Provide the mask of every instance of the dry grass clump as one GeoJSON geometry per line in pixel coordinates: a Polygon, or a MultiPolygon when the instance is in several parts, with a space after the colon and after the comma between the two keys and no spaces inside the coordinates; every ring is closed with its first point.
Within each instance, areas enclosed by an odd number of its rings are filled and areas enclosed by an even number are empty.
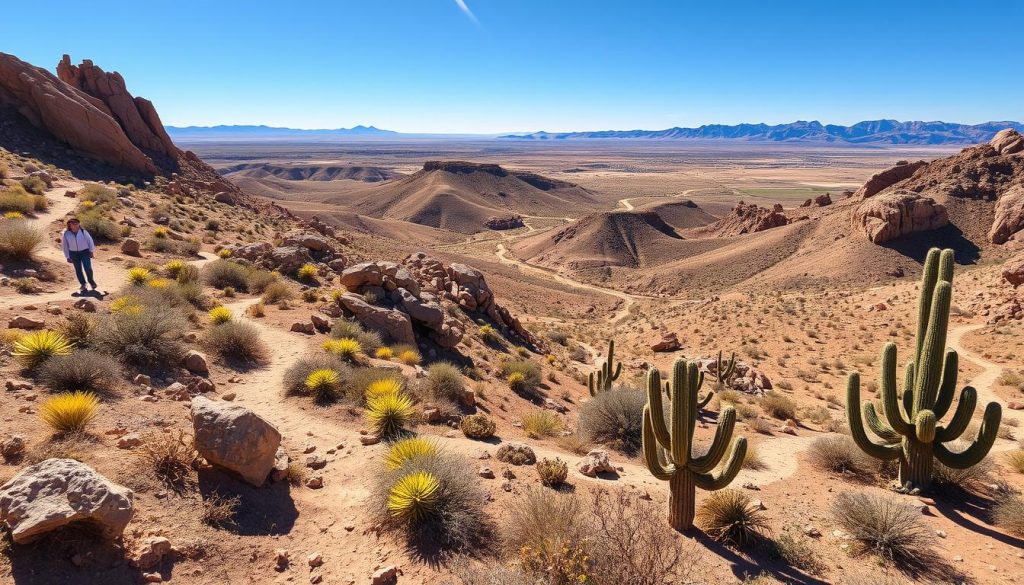
{"type": "Polygon", "coordinates": [[[538,409],[524,415],[521,420],[522,426],[528,437],[535,439],[554,436],[560,432],[563,427],[561,419],[554,413],[548,410],[538,409]]]}
{"type": "Polygon", "coordinates": [[[13,211],[28,215],[34,211],[35,207],[32,195],[19,185],[11,186],[4,190],[0,190],[0,211],[6,212],[13,211]]]}
{"type": "MultiPolygon", "coordinates": [[[[101,320],[94,335],[94,345],[99,351],[119,358],[125,363],[140,367],[164,367],[179,363],[184,353],[184,348],[180,341],[182,333],[186,328],[181,312],[174,307],[157,304],[136,304],[126,303],[123,310],[112,313],[101,320]]],[[[112,303],[112,310],[116,309],[112,303]]]]}
{"type": "Polygon", "coordinates": [[[833,472],[864,477],[868,476],[872,470],[873,460],[861,451],[850,437],[844,436],[829,436],[816,439],[811,443],[808,452],[812,463],[819,467],[833,472]]]}
{"type": "Polygon", "coordinates": [[[94,238],[97,242],[114,242],[119,241],[122,237],[122,231],[121,226],[113,220],[106,216],[100,208],[96,208],[79,212],[78,217],[83,228],[87,230],[94,238]]]}
{"type": "Polygon", "coordinates": [[[776,418],[784,420],[792,419],[796,419],[797,409],[796,403],[788,397],[776,392],[768,392],[760,399],[759,403],[764,412],[776,418]]]}
{"type": "Polygon", "coordinates": [[[496,423],[484,414],[480,413],[476,413],[462,418],[459,425],[460,429],[467,438],[478,440],[485,440],[493,437],[496,430],[496,423]]]}
{"type": "Polygon", "coordinates": [[[95,392],[110,392],[116,388],[122,375],[120,364],[112,357],[93,350],[78,350],[68,355],[56,356],[45,361],[37,370],[37,377],[48,388],[55,391],[68,391],[83,390],[95,392]]]}
{"type": "Polygon", "coordinates": [[[1019,449],[1005,453],[1005,460],[1011,469],[1016,472],[1024,474],[1024,449],[1019,449]]]}
{"type": "Polygon", "coordinates": [[[1024,537],[1024,498],[1018,495],[1013,495],[1003,498],[998,501],[993,508],[993,515],[994,523],[1001,528],[1020,537],[1024,537]]]}
{"type": "Polygon", "coordinates": [[[208,285],[220,289],[231,288],[244,292],[248,291],[250,269],[234,261],[223,259],[217,259],[205,265],[201,270],[203,281],[208,285]]]}
{"type": "Polygon", "coordinates": [[[259,330],[250,323],[242,321],[230,321],[211,327],[206,334],[206,343],[217,354],[226,360],[247,363],[262,363],[269,357],[269,350],[260,337],[259,330]]]}
{"type": "Polygon", "coordinates": [[[861,546],[863,551],[875,554],[901,568],[915,572],[930,570],[925,564],[938,557],[932,547],[935,535],[920,521],[920,512],[894,498],[877,496],[865,493],[847,492],[838,495],[831,505],[831,511],[838,524],[852,536],[861,546]]]}
{"type": "Polygon", "coordinates": [[[696,522],[707,534],[716,540],[731,546],[743,547],[753,542],[770,529],[760,509],[753,504],[748,495],[733,489],[723,489],[712,493],[704,500],[696,514],[696,522]]]}
{"type": "Polygon", "coordinates": [[[541,396],[538,391],[542,381],[541,370],[539,365],[532,361],[524,359],[504,361],[500,367],[502,375],[506,378],[510,388],[518,394],[528,398],[537,398],[541,396]]]}
{"type": "Polygon", "coordinates": [[[783,534],[777,539],[773,541],[771,548],[772,553],[790,566],[812,575],[818,575],[824,572],[826,567],[805,538],[788,534],[783,534]]]}
{"type": "Polygon", "coordinates": [[[578,425],[580,434],[589,442],[604,444],[628,454],[634,454],[640,450],[642,435],[642,415],[646,400],[645,392],[632,388],[617,388],[607,392],[602,392],[585,403],[580,409],[578,425]]]}
{"type": "Polygon", "coordinates": [[[198,453],[194,450],[192,438],[186,439],[184,432],[179,430],[176,437],[171,437],[153,434],[143,437],[142,444],[136,452],[148,468],[166,485],[176,490],[181,490],[188,486],[192,468],[198,457],[198,453]]]}
{"type": "Polygon", "coordinates": [[[75,347],[80,349],[90,347],[92,344],[93,337],[96,327],[96,320],[87,314],[82,312],[74,312],[68,314],[64,319],[57,327],[57,330],[67,338],[75,347]]]}
{"type": "Polygon", "coordinates": [[[25,221],[17,219],[0,220],[0,257],[10,260],[21,261],[32,261],[36,252],[41,248],[46,238],[45,234],[25,221]]]}
{"type": "Polygon", "coordinates": [[[544,458],[537,462],[535,466],[542,484],[548,487],[557,487],[563,484],[567,478],[568,474],[568,467],[567,463],[556,457],[556,459],[544,458]]]}
{"type": "Polygon", "coordinates": [[[414,348],[406,346],[401,346],[395,349],[398,355],[398,361],[408,366],[418,365],[422,360],[421,354],[414,348]]]}
{"type": "Polygon", "coordinates": [[[425,382],[425,388],[429,396],[435,399],[456,403],[460,401],[465,392],[465,384],[462,374],[458,368],[449,362],[442,361],[433,363],[427,368],[427,374],[425,382]]]}
{"type": "Polygon", "coordinates": [[[292,287],[282,281],[274,281],[266,285],[262,290],[262,299],[265,304],[276,304],[282,301],[287,301],[295,298],[295,292],[292,287]]]}
{"type": "Polygon", "coordinates": [[[96,417],[99,400],[96,395],[89,392],[60,393],[47,400],[41,405],[39,413],[42,420],[58,434],[68,434],[84,431],[85,427],[96,417]]]}
{"type": "Polygon", "coordinates": [[[201,519],[203,523],[215,528],[226,528],[235,524],[235,516],[241,501],[240,496],[226,497],[214,492],[203,498],[201,519]]]}
{"type": "Polygon", "coordinates": [[[350,338],[358,341],[363,350],[368,353],[375,352],[383,344],[380,334],[374,331],[368,331],[358,322],[345,319],[339,319],[332,325],[331,336],[334,339],[350,338]]]}
{"type": "Polygon", "coordinates": [[[286,370],[283,377],[283,381],[286,392],[293,395],[308,395],[309,391],[306,382],[312,373],[319,370],[327,370],[337,372],[339,376],[341,385],[339,389],[339,396],[348,393],[350,387],[345,383],[351,377],[351,368],[341,360],[335,356],[323,353],[317,353],[301,358],[286,370]]]}
{"type": "MultiPolygon", "coordinates": [[[[977,464],[965,469],[957,469],[949,467],[935,460],[933,471],[933,488],[939,492],[954,495],[958,493],[976,493],[983,492],[993,483],[992,476],[995,466],[991,459],[985,459],[977,464]]],[[[954,451],[961,451],[966,448],[969,443],[961,439],[950,444],[950,449],[954,451]]]]}

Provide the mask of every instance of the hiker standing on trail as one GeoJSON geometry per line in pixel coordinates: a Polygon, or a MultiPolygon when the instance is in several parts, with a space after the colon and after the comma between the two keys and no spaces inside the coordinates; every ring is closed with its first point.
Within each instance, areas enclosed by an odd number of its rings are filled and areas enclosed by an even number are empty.
{"type": "Polygon", "coordinates": [[[95,245],[92,237],[81,225],[77,218],[69,218],[66,224],[67,228],[62,235],[62,246],[66,260],[74,265],[75,271],[83,293],[87,291],[87,280],[93,291],[98,287],[94,280],[91,260],[94,254],[95,245]]]}

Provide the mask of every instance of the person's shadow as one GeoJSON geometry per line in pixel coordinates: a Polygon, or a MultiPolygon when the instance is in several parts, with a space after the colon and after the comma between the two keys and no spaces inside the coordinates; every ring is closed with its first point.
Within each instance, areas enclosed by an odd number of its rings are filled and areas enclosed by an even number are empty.
{"type": "Polygon", "coordinates": [[[89,297],[94,298],[98,300],[102,300],[110,294],[106,291],[94,290],[90,290],[88,291],[78,291],[71,293],[71,297],[81,298],[85,298],[89,297]]]}

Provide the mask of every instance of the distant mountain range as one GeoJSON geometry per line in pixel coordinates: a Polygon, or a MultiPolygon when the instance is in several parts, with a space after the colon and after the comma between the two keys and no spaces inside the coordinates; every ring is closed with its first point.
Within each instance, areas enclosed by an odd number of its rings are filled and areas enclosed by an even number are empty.
{"type": "Polygon", "coordinates": [[[542,132],[504,135],[498,138],[510,140],[632,139],[691,140],[741,140],[755,142],[819,142],[861,144],[911,144],[920,145],[971,144],[989,141],[996,132],[1009,127],[1024,131],[1024,124],[1010,121],[990,122],[974,125],[940,122],[879,120],[860,122],[851,126],[824,125],[817,121],[799,121],[787,124],[771,125],[764,124],[706,125],[695,128],[674,127],[665,130],[595,131],[559,133],[542,132]]]}
{"type": "Polygon", "coordinates": [[[399,135],[397,132],[379,129],[373,126],[357,126],[350,128],[326,129],[299,129],[280,127],[273,127],[262,125],[220,125],[216,126],[193,126],[183,127],[167,126],[166,129],[172,138],[178,140],[203,140],[212,139],[216,140],[247,139],[313,139],[357,136],[364,137],[383,137],[399,135]]]}

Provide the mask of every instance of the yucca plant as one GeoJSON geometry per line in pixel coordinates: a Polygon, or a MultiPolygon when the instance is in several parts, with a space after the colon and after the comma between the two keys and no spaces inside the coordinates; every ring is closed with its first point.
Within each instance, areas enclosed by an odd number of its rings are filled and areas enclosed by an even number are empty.
{"type": "Polygon", "coordinates": [[[113,301],[110,306],[111,312],[132,315],[140,314],[143,310],[143,308],[138,299],[130,295],[126,295],[118,298],[113,301]]]}
{"type": "Polygon", "coordinates": [[[399,353],[398,360],[404,364],[409,365],[415,365],[419,364],[422,358],[418,352],[414,350],[410,349],[406,349],[399,353]]]}
{"type": "Polygon", "coordinates": [[[58,394],[44,402],[40,408],[40,415],[43,421],[55,431],[63,434],[81,431],[95,418],[99,400],[96,395],[90,392],[79,392],[58,394]]]}
{"type": "Polygon", "coordinates": [[[224,248],[217,252],[218,257],[224,259],[230,258],[232,255],[232,250],[227,248],[224,248]]]}
{"type": "Polygon", "coordinates": [[[318,272],[316,265],[310,263],[306,263],[299,268],[297,272],[298,278],[304,280],[311,280],[317,276],[318,272]]]}
{"type": "Polygon", "coordinates": [[[167,289],[171,286],[171,282],[169,279],[158,277],[153,277],[146,282],[146,286],[151,288],[160,290],[167,289]]]}
{"type": "Polygon", "coordinates": [[[163,265],[163,269],[168,276],[176,279],[181,272],[185,268],[186,264],[183,260],[174,259],[169,261],[163,265]]]}
{"type": "Polygon", "coordinates": [[[18,211],[8,211],[3,214],[4,219],[14,220],[23,219],[24,215],[18,211]]]}
{"type": "Polygon", "coordinates": [[[50,330],[44,330],[27,334],[18,339],[14,342],[12,355],[23,367],[31,369],[36,367],[51,357],[71,354],[74,345],[61,333],[50,330]]]}
{"type": "Polygon", "coordinates": [[[233,316],[231,310],[223,306],[213,307],[208,313],[208,316],[211,324],[216,325],[226,323],[232,320],[233,316]]]}
{"type": "Polygon", "coordinates": [[[317,402],[326,402],[336,398],[340,392],[341,378],[338,372],[331,369],[324,368],[315,370],[307,376],[304,383],[305,387],[317,402]]]}
{"type": "Polygon", "coordinates": [[[741,547],[751,543],[764,532],[768,530],[768,525],[759,508],[755,506],[747,495],[732,488],[711,493],[697,512],[697,523],[710,536],[720,542],[734,546],[741,547]]]}
{"type": "Polygon", "coordinates": [[[420,522],[435,514],[437,510],[438,494],[442,485],[437,477],[428,472],[418,471],[407,475],[399,479],[390,490],[387,502],[388,513],[394,518],[411,522],[420,522]]]}
{"type": "Polygon", "coordinates": [[[521,372],[512,372],[507,378],[507,382],[510,389],[517,392],[521,392],[525,383],[525,375],[521,372]]]}
{"type": "Polygon", "coordinates": [[[387,394],[397,394],[403,390],[403,384],[401,380],[394,378],[383,378],[372,382],[367,386],[365,394],[367,399],[373,398],[387,394]]]}
{"type": "Polygon", "coordinates": [[[409,437],[393,443],[384,459],[384,463],[387,469],[392,470],[398,470],[407,463],[414,460],[436,455],[439,451],[437,444],[433,441],[420,437],[409,437]]]}
{"type": "Polygon", "coordinates": [[[154,229],[153,235],[155,238],[162,239],[166,238],[169,234],[169,229],[163,226],[159,226],[154,229]]]}
{"type": "Polygon", "coordinates": [[[352,338],[343,338],[339,339],[330,339],[323,342],[322,347],[330,353],[347,360],[353,360],[363,349],[359,341],[352,338]]]}
{"type": "Polygon", "coordinates": [[[389,347],[383,346],[378,348],[375,352],[375,358],[383,360],[391,360],[394,356],[394,351],[389,347]]]}
{"type": "Polygon", "coordinates": [[[367,396],[367,420],[379,436],[387,438],[396,436],[403,432],[407,424],[411,421],[415,414],[413,402],[404,392],[391,392],[373,396],[367,396]]]}
{"type": "Polygon", "coordinates": [[[150,270],[142,267],[133,267],[127,271],[127,279],[130,284],[137,286],[143,285],[151,278],[152,274],[150,270]]]}

